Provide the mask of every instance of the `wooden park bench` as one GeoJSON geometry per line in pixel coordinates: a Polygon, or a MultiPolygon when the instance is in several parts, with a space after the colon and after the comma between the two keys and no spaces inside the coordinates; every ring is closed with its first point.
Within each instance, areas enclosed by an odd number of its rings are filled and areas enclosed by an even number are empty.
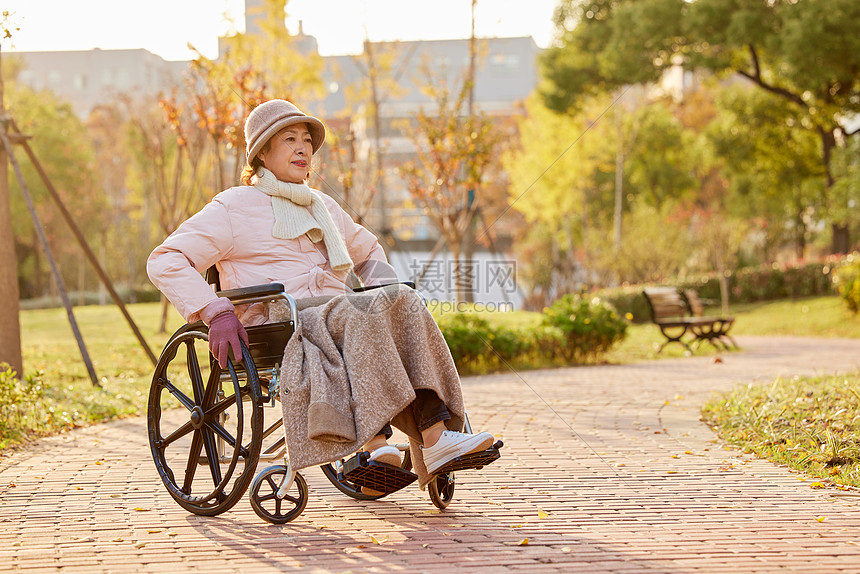
{"type": "Polygon", "coordinates": [[[730,341],[732,347],[739,347],[729,333],[735,318],[724,316],[703,316],[704,306],[697,293],[692,290],[682,291],[674,287],[647,287],[643,292],[650,309],[652,322],[657,325],[667,340],[660,346],[658,353],[669,343],[676,342],[692,352],[689,342],[699,345],[706,341],[719,349],[728,350],[730,341]],[[682,338],[689,333],[692,338],[688,343],[682,338]]]}

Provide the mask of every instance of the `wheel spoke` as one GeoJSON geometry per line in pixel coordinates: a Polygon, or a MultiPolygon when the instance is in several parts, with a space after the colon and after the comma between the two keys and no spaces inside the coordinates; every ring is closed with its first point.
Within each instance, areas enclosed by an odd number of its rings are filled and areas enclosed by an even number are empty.
{"type": "Polygon", "coordinates": [[[201,431],[205,448],[214,485],[217,487],[220,483],[222,479],[222,475],[220,465],[220,459],[216,446],[214,434],[207,428],[203,428],[201,431]]]}
{"type": "Polygon", "coordinates": [[[232,395],[223,400],[216,403],[207,408],[205,412],[207,418],[212,417],[224,411],[231,406],[236,403],[236,395],[232,395]]]}
{"type": "Polygon", "coordinates": [[[185,478],[182,489],[185,494],[191,494],[191,485],[193,481],[203,443],[200,430],[195,430],[193,437],[185,473],[185,478]]]}
{"type": "Polygon", "coordinates": [[[213,368],[210,372],[209,378],[207,382],[202,404],[205,410],[207,409],[216,402],[216,397],[221,387],[220,375],[221,371],[217,368],[213,368]]]}
{"type": "Polygon", "coordinates": [[[186,343],[187,366],[190,377],[191,377],[195,404],[202,405],[204,396],[204,387],[200,368],[195,349],[193,338],[186,343]]]}
{"type": "Polygon", "coordinates": [[[162,382],[163,387],[167,389],[187,410],[191,411],[195,405],[193,400],[188,397],[174,385],[173,385],[171,381],[165,379],[162,382]]]}
{"type": "Polygon", "coordinates": [[[237,446],[237,441],[221,424],[216,421],[208,422],[206,426],[228,443],[230,447],[239,451],[239,456],[246,460],[250,455],[248,447],[241,445],[237,446]]]}
{"type": "Polygon", "coordinates": [[[273,479],[271,474],[267,474],[265,477],[266,482],[268,483],[273,492],[277,492],[279,488],[275,483],[273,479]]]}
{"type": "Polygon", "coordinates": [[[159,444],[159,448],[163,450],[172,443],[182,437],[186,435],[193,430],[193,424],[189,421],[174,431],[167,437],[161,439],[159,444]]]}

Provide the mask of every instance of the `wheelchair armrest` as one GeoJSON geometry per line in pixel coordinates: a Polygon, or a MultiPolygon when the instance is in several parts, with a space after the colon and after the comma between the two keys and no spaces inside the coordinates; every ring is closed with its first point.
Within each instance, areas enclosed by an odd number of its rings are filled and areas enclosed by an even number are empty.
{"type": "Polygon", "coordinates": [[[283,284],[277,283],[261,285],[220,291],[216,293],[219,297],[224,297],[233,300],[239,300],[251,298],[274,296],[284,293],[285,289],[283,284]]]}
{"type": "Polygon", "coordinates": [[[353,292],[361,292],[379,288],[389,286],[395,284],[400,284],[405,285],[414,290],[416,286],[415,283],[411,281],[404,281],[402,282],[385,284],[369,286],[358,287],[353,289],[353,292]]]}

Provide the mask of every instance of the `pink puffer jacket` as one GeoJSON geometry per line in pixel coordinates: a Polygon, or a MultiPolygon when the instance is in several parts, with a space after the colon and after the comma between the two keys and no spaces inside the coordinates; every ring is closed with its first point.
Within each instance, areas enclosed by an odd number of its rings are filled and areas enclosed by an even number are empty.
{"type": "MultiPolygon", "coordinates": [[[[348,291],[348,272],[335,272],[329,264],[326,249],[322,241],[314,243],[305,235],[292,240],[279,239],[272,236],[274,216],[270,197],[253,187],[239,186],[221,192],[199,212],[180,225],[147,259],[147,272],[154,285],[165,295],[189,323],[201,319],[207,323],[217,314],[234,308],[230,301],[217,297],[202,275],[213,263],[219,269],[222,290],[277,282],[284,284],[286,292],[297,298],[325,295],[337,295],[348,291]]],[[[368,285],[396,282],[396,275],[375,236],[353,220],[332,198],[320,192],[346,244],[357,274],[368,285]]],[[[262,324],[267,320],[267,312],[264,306],[256,305],[236,311],[244,325],[262,324]]]]}

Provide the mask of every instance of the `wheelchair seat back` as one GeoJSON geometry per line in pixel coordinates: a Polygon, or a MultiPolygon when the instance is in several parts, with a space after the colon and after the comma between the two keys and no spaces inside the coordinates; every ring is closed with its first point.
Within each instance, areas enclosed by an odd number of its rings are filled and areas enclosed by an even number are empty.
{"type": "Polygon", "coordinates": [[[246,329],[249,339],[249,350],[258,370],[270,368],[282,362],[285,348],[288,341],[294,330],[294,324],[291,320],[287,322],[272,323],[249,327],[246,329]]]}

